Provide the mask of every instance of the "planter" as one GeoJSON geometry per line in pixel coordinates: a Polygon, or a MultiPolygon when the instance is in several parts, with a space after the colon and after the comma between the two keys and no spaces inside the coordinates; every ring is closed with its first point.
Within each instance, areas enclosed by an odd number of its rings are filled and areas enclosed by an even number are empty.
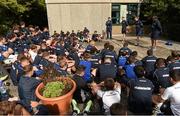
{"type": "Polygon", "coordinates": [[[59,77],[58,80],[63,80],[65,79],[71,83],[72,83],[72,89],[66,94],[62,96],[53,98],[46,98],[42,96],[40,91],[44,88],[44,84],[42,83],[40,83],[36,89],[36,91],[35,92],[37,97],[41,100],[42,104],[46,105],[50,112],[50,114],[58,115],[61,114],[61,115],[63,114],[67,114],[69,112],[70,106],[74,91],[75,91],[76,87],[76,83],[71,79],[67,77],[59,77]]]}

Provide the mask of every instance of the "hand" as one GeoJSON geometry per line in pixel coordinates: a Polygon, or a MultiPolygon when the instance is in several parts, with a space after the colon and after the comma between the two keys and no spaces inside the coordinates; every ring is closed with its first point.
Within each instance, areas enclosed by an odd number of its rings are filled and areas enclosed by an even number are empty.
{"type": "Polygon", "coordinates": [[[33,66],[33,70],[36,71],[39,69],[35,66],[33,66]]]}
{"type": "Polygon", "coordinates": [[[39,104],[37,101],[31,101],[31,107],[37,107],[39,104]]]}
{"type": "Polygon", "coordinates": [[[6,58],[10,57],[9,56],[9,53],[6,51],[1,54],[6,58]]]}

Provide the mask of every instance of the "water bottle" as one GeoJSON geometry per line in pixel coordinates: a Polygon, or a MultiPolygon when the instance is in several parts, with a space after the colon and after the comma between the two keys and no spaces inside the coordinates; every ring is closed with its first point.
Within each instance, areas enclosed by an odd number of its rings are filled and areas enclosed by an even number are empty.
{"type": "Polygon", "coordinates": [[[8,100],[9,96],[8,95],[5,87],[4,86],[2,81],[0,79],[0,93],[1,97],[0,97],[2,101],[4,100],[8,100]]]}

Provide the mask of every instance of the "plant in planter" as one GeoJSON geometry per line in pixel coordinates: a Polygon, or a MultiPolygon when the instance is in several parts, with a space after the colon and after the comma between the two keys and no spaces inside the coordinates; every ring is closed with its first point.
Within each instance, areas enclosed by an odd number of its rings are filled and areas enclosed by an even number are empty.
{"type": "Polygon", "coordinates": [[[59,73],[59,72],[54,69],[53,65],[52,65],[45,69],[45,73],[41,76],[42,80],[42,82],[36,89],[36,95],[41,101],[41,102],[49,108],[50,112],[57,115],[58,114],[64,114],[68,113],[69,109],[73,94],[76,88],[76,84],[75,83],[71,78],[67,77],[62,77],[59,73]]]}

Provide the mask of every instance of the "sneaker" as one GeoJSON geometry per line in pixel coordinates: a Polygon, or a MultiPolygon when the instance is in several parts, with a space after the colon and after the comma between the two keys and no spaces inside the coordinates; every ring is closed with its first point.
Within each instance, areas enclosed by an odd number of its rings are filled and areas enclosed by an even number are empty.
{"type": "Polygon", "coordinates": [[[0,80],[3,81],[7,79],[8,77],[8,75],[0,75],[0,80]]]}
{"type": "Polygon", "coordinates": [[[92,105],[92,100],[89,100],[87,103],[85,108],[83,112],[85,113],[89,112],[92,105]]]}
{"type": "Polygon", "coordinates": [[[72,105],[73,112],[77,112],[78,115],[80,113],[80,109],[78,108],[76,100],[73,99],[71,103],[72,105]]]}

